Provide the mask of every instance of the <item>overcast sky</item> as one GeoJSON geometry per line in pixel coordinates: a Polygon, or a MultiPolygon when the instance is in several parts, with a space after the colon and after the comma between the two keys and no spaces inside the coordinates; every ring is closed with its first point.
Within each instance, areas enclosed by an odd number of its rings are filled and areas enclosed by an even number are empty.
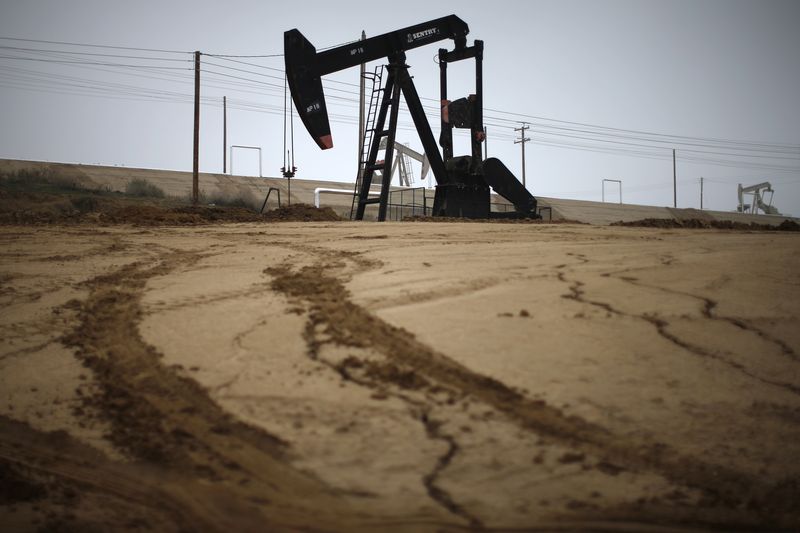
{"type": "MultiPolygon", "coordinates": [[[[673,205],[672,148],[677,152],[678,207],[700,207],[700,178],[705,177],[704,208],[734,210],[737,185],[771,181],[775,190],[774,204],[784,213],[800,213],[800,1],[700,1],[406,1],[401,4],[344,0],[291,2],[235,1],[0,0],[0,157],[183,170],[192,170],[193,75],[190,51],[203,51],[200,171],[222,172],[222,96],[228,96],[228,144],[261,147],[265,175],[276,176],[283,163],[283,31],[297,27],[318,49],[355,40],[364,29],[370,37],[452,13],[470,25],[469,39],[485,40],[484,85],[489,156],[498,157],[521,178],[521,153],[514,128],[528,122],[526,182],[533,195],[600,201],[602,179],[621,179],[624,203],[673,205]],[[272,57],[218,57],[212,55],[272,57]]],[[[297,177],[353,181],[357,164],[357,67],[329,76],[324,81],[332,122],[334,149],[320,152],[296,118],[294,134],[297,177]]],[[[434,61],[439,44],[408,52],[411,70],[437,136],[438,68],[434,61]]],[[[450,97],[465,96],[474,90],[472,65],[451,65],[450,97]]],[[[258,174],[256,151],[236,150],[233,170],[238,174],[258,174]]],[[[422,150],[408,114],[402,116],[398,140],[422,150]]],[[[456,153],[468,153],[466,135],[456,137],[456,153]]],[[[606,188],[606,200],[618,201],[617,189],[606,188]]]]}

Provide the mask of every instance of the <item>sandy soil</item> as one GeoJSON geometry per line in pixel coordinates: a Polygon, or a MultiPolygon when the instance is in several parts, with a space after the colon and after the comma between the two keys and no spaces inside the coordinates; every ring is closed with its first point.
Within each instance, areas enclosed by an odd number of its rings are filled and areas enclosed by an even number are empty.
{"type": "Polygon", "coordinates": [[[800,239],[797,233],[529,224],[443,223],[250,223],[193,227],[0,226],[0,520],[5,530],[110,531],[261,531],[266,530],[431,531],[475,529],[569,531],[797,530],[800,526],[800,239]]]}

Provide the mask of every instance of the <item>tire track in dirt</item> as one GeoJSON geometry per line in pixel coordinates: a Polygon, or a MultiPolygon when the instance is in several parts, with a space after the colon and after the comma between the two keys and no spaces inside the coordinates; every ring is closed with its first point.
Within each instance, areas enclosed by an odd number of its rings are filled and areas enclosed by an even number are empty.
{"type": "Polygon", "coordinates": [[[0,354],[0,362],[17,357],[37,352],[43,349],[49,345],[58,341],[54,338],[51,338],[46,341],[22,348],[4,353],[5,354],[0,354]]]}
{"type": "Polygon", "coordinates": [[[428,383],[411,369],[390,363],[362,360],[352,355],[340,361],[332,361],[320,356],[322,349],[326,344],[336,344],[365,349],[370,345],[357,336],[343,337],[343,330],[331,331],[330,312],[340,303],[345,304],[346,312],[361,308],[353,305],[347,299],[348,294],[339,281],[329,286],[327,295],[307,284],[311,278],[324,285],[329,279],[321,275],[323,271],[342,270],[347,267],[346,259],[352,263],[351,270],[357,272],[381,266],[380,262],[369,260],[357,253],[336,251],[330,252],[323,248],[305,246],[292,248],[327,259],[324,263],[301,268],[299,277],[293,276],[291,270],[285,266],[269,268],[264,271],[273,277],[271,285],[273,289],[295,297],[308,293],[318,297],[309,303],[308,318],[304,332],[309,357],[330,367],[346,381],[374,390],[379,398],[395,397],[408,405],[411,416],[421,423],[429,439],[442,441],[447,447],[446,452],[438,458],[433,470],[423,476],[422,481],[430,498],[453,515],[465,521],[470,527],[483,529],[483,523],[455,501],[448,492],[437,486],[437,480],[458,452],[458,444],[453,437],[442,432],[442,423],[432,418],[433,405],[423,396],[428,383]]]}
{"type": "Polygon", "coordinates": [[[137,326],[142,313],[141,296],[148,280],[194,264],[203,256],[187,252],[162,253],[155,261],[134,263],[89,281],[90,295],[85,301],[69,304],[78,308],[78,326],[63,338],[63,344],[75,348],[77,357],[95,374],[98,393],[86,398],[87,404],[111,425],[110,441],[137,460],[165,472],[164,476],[172,482],[163,486],[164,498],[180,509],[178,528],[220,531],[228,530],[249,531],[303,527],[309,523],[330,523],[335,528],[352,522],[352,512],[318,480],[290,466],[287,446],[279,438],[236,420],[219,407],[201,386],[175,369],[164,366],[159,353],[140,338],[137,326]],[[317,516],[309,517],[308,505],[318,508],[317,516]]]}
{"type": "MultiPolygon", "coordinates": [[[[0,324],[0,337],[5,345],[29,344],[23,347],[0,354],[0,362],[37,352],[51,344],[58,343],[64,326],[64,307],[56,306],[49,315],[26,313],[27,305],[39,302],[49,297],[63,302],[69,298],[69,291],[78,283],[72,281],[65,283],[63,279],[56,279],[43,273],[23,272],[0,274],[0,306],[7,306],[11,311],[6,318],[19,318],[15,321],[0,324]],[[23,286],[26,290],[11,286],[12,282],[40,280],[47,280],[32,287],[23,286]],[[43,341],[32,344],[30,340],[43,337],[43,341]]],[[[120,237],[115,236],[110,244],[105,244],[88,248],[75,254],[61,255],[35,255],[21,254],[28,262],[65,262],[82,260],[101,255],[110,255],[127,250],[130,245],[124,243],[120,237]]],[[[29,240],[34,234],[28,234],[29,240]]]]}
{"type": "MultiPolygon", "coordinates": [[[[453,283],[448,286],[422,291],[405,290],[402,295],[395,297],[381,297],[365,302],[365,306],[373,312],[388,309],[431,302],[446,298],[454,298],[470,294],[508,282],[510,279],[501,279],[492,277],[474,279],[462,284],[453,283]]],[[[383,288],[391,288],[388,284],[383,288]]]]}
{"type": "Polygon", "coordinates": [[[175,476],[155,476],[146,465],[117,463],[107,459],[100,453],[76,441],[63,432],[45,433],[34,430],[25,424],[0,416],[0,464],[6,472],[3,482],[15,481],[15,485],[31,487],[36,490],[24,491],[3,504],[28,501],[38,505],[49,519],[40,530],[75,531],[97,531],[112,524],[131,523],[135,520],[145,528],[164,531],[199,530],[210,528],[214,525],[187,510],[191,503],[169,492],[164,486],[175,482],[175,476]],[[89,517],[84,516],[86,508],[90,508],[89,517]]]}
{"type": "MultiPolygon", "coordinates": [[[[443,442],[447,449],[437,460],[432,470],[423,476],[422,481],[430,498],[453,515],[463,520],[472,528],[485,528],[481,520],[455,501],[449,493],[437,485],[438,478],[460,450],[456,439],[442,431],[443,422],[434,419],[434,411],[439,401],[430,398],[431,384],[411,367],[396,361],[388,362],[364,361],[352,355],[341,361],[329,361],[319,355],[325,344],[343,345],[358,348],[374,347],[369,341],[358,334],[348,336],[343,329],[331,329],[335,322],[330,320],[340,304],[344,306],[344,313],[356,320],[371,315],[348,300],[349,295],[338,279],[324,277],[322,273],[346,268],[345,258],[353,262],[353,271],[362,271],[379,267],[381,263],[365,259],[358,253],[329,252],[321,247],[312,249],[305,247],[303,251],[327,258],[320,264],[302,268],[296,276],[285,266],[271,268],[264,271],[273,277],[272,287],[278,291],[303,300],[310,304],[308,312],[309,317],[304,334],[310,357],[334,369],[343,379],[374,390],[379,398],[395,397],[408,405],[411,416],[423,425],[428,438],[443,442]],[[328,286],[328,295],[308,284],[311,279],[328,286]],[[305,294],[315,296],[312,302],[301,296],[305,294]]],[[[437,386],[436,392],[444,392],[449,396],[444,402],[453,403],[457,395],[455,391],[447,390],[437,386]]]]}
{"type": "Polygon", "coordinates": [[[211,304],[233,300],[240,298],[260,298],[270,290],[267,284],[256,284],[240,290],[235,290],[217,293],[215,296],[207,296],[203,295],[176,300],[168,304],[156,302],[152,303],[148,306],[148,311],[153,310],[159,312],[179,310],[188,307],[211,304]]]}
{"type": "MultiPolygon", "coordinates": [[[[326,343],[355,348],[368,348],[381,354],[388,361],[381,366],[394,365],[408,379],[423,379],[428,390],[446,391],[450,403],[472,397],[500,411],[521,428],[600,457],[601,463],[616,471],[625,470],[655,472],[676,484],[701,490],[708,509],[721,506],[729,509],[735,524],[747,519],[737,510],[747,507],[755,514],[748,515],[753,523],[774,524],[797,523],[798,518],[794,503],[800,489],[792,484],[776,487],[765,486],[751,476],[679,454],[661,442],[634,442],[628,437],[616,436],[606,429],[565,413],[541,400],[534,400],[490,377],[478,374],[418,341],[409,332],[391,325],[352,302],[342,281],[350,276],[340,256],[332,258],[325,250],[317,250],[318,259],[315,264],[295,269],[285,265],[264,270],[273,278],[272,288],[306,304],[308,311],[306,338],[310,353],[315,354],[326,343]]],[[[377,380],[365,382],[367,386],[385,389],[396,377],[379,375],[377,380]]],[[[580,285],[572,283],[570,296],[581,301],[580,285]]],[[[450,508],[446,502],[449,497],[430,495],[458,516],[458,511],[450,508]]],[[[703,517],[703,508],[690,511],[690,516],[703,517]]],[[[597,302],[598,306],[618,314],[610,305],[597,302]]],[[[362,258],[357,260],[356,269],[364,269],[362,258]]],[[[562,272],[558,279],[569,284],[562,272]]],[[[453,449],[449,448],[447,453],[452,457],[453,449]]],[[[440,463],[447,464],[446,456],[440,463]]],[[[585,263],[586,257],[577,257],[585,263]]]]}

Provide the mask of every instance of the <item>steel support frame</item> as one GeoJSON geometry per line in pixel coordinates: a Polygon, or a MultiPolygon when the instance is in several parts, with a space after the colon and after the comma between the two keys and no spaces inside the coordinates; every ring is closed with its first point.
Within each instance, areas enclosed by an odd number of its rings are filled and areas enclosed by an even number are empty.
{"type": "Polygon", "coordinates": [[[388,75],[381,102],[369,155],[367,160],[359,194],[356,220],[363,220],[366,206],[372,203],[379,203],[378,221],[385,221],[386,217],[391,180],[391,166],[393,159],[399,107],[399,98],[402,93],[421,141],[437,183],[447,183],[449,179],[437,145],[412,79],[408,72],[408,66],[405,62],[405,53],[399,53],[389,58],[388,75]],[[382,170],[382,181],[381,194],[378,199],[369,199],[369,192],[375,170],[382,170]],[[379,166],[377,159],[382,136],[387,138],[383,164],[379,166]],[[389,115],[389,125],[385,130],[387,114],[389,115]]]}
{"type": "Polygon", "coordinates": [[[471,125],[471,150],[473,163],[471,171],[476,173],[482,159],[482,145],[484,133],[483,120],[483,92],[482,81],[483,41],[476,40],[473,46],[455,50],[439,49],[438,59],[440,68],[440,97],[442,109],[440,142],[443,152],[443,158],[445,162],[453,158],[453,125],[445,120],[445,109],[448,104],[448,90],[447,69],[448,63],[475,58],[475,100],[472,107],[474,112],[471,125]]]}
{"type": "Polygon", "coordinates": [[[432,131],[406,63],[404,52],[389,57],[388,75],[381,102],[369,155],[358,195],[358,204],[355,220],[363,220],[367,204],[379,203],[378,221],[385,221],[386,217],[391,180],[391,165],[393,161],[400,93],[402,93],[423,146],[424,151],[428,156],[432,172],[437,182],[437,190],[434,201],[433,215],[446,211],[447,196],[459,197],[470,194],[466,189],[476,188],[475,193],[480,196],[484,193],[476,189],[488,189],[488,185],[483,184],[479,187],[455,182],[447,172],[445,162],[453,158],[452,125],[445,121],[444,108],[447,104],[447,63],[475,58],[476,83],[470,128],[471,148],[472,155],[470,171],[475,176],[479,175],[482,160],[483,124],[483,97],[482,76],[483,42],[477,39],[473,46],[449,51],[445,49],[439,49],[440,79],[440,90],[443,109],[441,124],[441,133],[438,145],[432,131]],[[382,170],[381,196],[377,199],[368,198],[375,170],[382,170]],[[382,165],[377,163],[381,137],[388,137],[382,165]],[[388,128],[384,129],[388,113],[389,117],[388,128]],[[453,187],[464,190],[448,192],[453,187]]]}

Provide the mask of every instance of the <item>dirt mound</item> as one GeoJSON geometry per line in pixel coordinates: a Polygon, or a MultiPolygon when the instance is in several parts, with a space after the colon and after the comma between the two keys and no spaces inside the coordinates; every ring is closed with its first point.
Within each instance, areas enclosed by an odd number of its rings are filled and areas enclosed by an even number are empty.
{"type": "Polygon", "coordinates": [[[0,224],[19,224],[24,225],[96,223],[105,224],[128,224],[150,226],[173,225],[181,226],[220,223],[300,221],[335,221],[340,219],[331,208],[318,209],[311,205],[303,204],[282,207],[275,210],[260,214],[244,207],[203,205],[197,206],[181,205],[173,199],[151,199],[133,198],[117,193],[85,192],[61,195],[27,191],[4,191],[0,188],[0,224]]]}
{"type": "Polygon", "coordinates": [[[150,205],[131,205],[122,208],[115,212],[104,212],[99,217],[99,221],[113,223],[125,223],[139,225],[187,225],[204,224],[216,222],[256,222],[263,219],[260,215],[244,208],[238,207],[188,206],[167,208],[150,205]]]}
{"type": "Polygon", "coordinates": [[[475,219],[455,217],[412,216],[403,218],[403,222],[429,222],[452,223],[462,223],[466,222],[485,223],[520,224],[579,224],[586,225],[587,223],[575,220],[563,219],[550,220],[544,219],[518,218],[502,218],[480,219],[475,219]]]}
{"type": "Polygon", "coordinates": [[[308,204],[300,204],[281,207],[263,214],[263,219],[274,221],[337,221],[342,219],[329,207],[317,208],[308,204]]]}
{"type": "Polygon", "coordinates": [[[661,228],[717,229],[734,230],[761,231],[800,231],[800,224],[792,220],[787,219],[778,225],[760,224],[752,222],[750,223],[745,223],[726,220],[674,219],[667,219],[647,218],[634,221],[621,221],[610,224],[612,226],[644,227],[661,228]]]}
{"type": "Polygon", "coordinates": [[[146,180],[130,180],[124,193],[99,186],[81,173],[71,173],[66,169],[53,167],[45,170],[34,171],[0,172],[0,224],[19,224],[23,225],[87,223],[94,224],[127,224],[151,226],[170,225],[176,226],[234,222],[321,221],[341,220],[331,208],[320,209],[304,203],[286,206],[264,213],[256,212],[258,202],[241,191],[227,190],[210,197],[201,194],[199,205],[189,205],[186,198],[168,197],[157,187],[146,180]]]}
{"type": "Polygon", "coordinates": [[[217,223],[268,222],[280,222],[335,221],[340,219],[330,207],[321,209],[305,204],[290,205],[260,214],[242,207],[206,206],[184,206],[167,208],[150,205],[133,205],[124,207],[115,212],[104,212],[99,217],[99,221],[110,223],[123,223],[139,225],[191,225],[217,223]]]}

